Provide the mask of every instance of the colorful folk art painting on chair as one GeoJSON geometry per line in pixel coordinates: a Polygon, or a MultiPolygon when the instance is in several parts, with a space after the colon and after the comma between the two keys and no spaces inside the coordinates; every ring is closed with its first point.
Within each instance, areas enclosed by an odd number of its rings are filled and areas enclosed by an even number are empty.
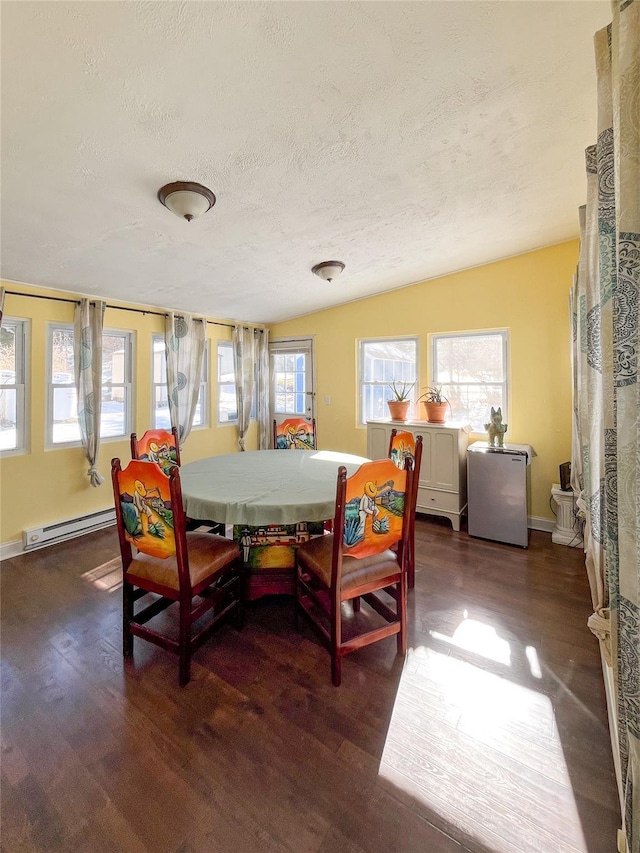
{"type": "Polygon", "coordinates": [[[397,431],[393,429],[390,445],[389,456],[393,463],[399,468],[404,469],[405,461],[408,457],[415,463],[415,446],[416,448],[415,436],[411,432],[404,430],[397,431]]]}
{"type": "Polygon", "coordinates": [[[137,442],[137,458],[143,461],[156,462],[166,474],[173,467],[179,464],[179,456],[174,435],[164,430],[147,430],[137,442]]]}
{"type": "Polygon", "coordinates": [[[405,470],[399,470],[391,460],[380,460],[363,464],[354,475],[347,480],[345,503],[345,519],[343,533],[343,554],[360,559],[379,553],[401,539],[407,476],[405,470]]]}
{"type": "Polygon", "coordinates": [[[134,460],[118,474],[119,497],[127,540],[142,552],[158,558],[166,558],[176,553],[173,513],[171,509],[170,481],[158,465],[147,462],[134,460]]]}
{"type": "Polygon", "coordinates": [[[311,450],[316,449],[315,419],[312,424],[303,419],[295,419],[291,418],[283,421],[279,424],[274,423],[274,449],[306,450],[311,450]]]}

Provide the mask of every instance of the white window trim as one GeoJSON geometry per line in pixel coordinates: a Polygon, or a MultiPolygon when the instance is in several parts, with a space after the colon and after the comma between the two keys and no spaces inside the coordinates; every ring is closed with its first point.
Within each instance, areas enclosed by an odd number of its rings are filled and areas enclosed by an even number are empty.
{"type": "Polygon", "coordinates": [[[11,386],[3,387],[16,387],[16,448],[0,451],[1,458],[29,454],[31,444],[31,436],[28,427],[30,423],[30,361],[31,321],[27,318],[9,316],[5,314],[3,320],[6,325],[21,325],[21,353],[20,360],[22,365],[21,376],[22,382],[11,386]]]}
{"type": "MultiPolygon", "coordinates": [[[[52,378],[52,336],[55,329],[69,330],[74,331],[74,324],[54,322],[49,322],[47,328],[46,367],[46,415],[45,450],[52,450],[82,447],[81,440],[62,442],[53,442],[53,411],[54,399],[52,378]]],[[[125,346],[128,351],[128,374],[124,383],[115,383],[119,386],[123,384],[125,397],[125,414],[124,433],[113,436],[100,437],[100,444],[120,442],[130,436],[134,419],[133,410],[133,399],[132,388],[133,384],[134,342],[135,332],[131,330],[112,328],[103,328],[103,335],[124,336],[125,340],[125,346]]],[[[75,381],[64,385],[58,383],[55,387],[75,387],[75,381]]]]}
{"type": "MultiPolygon", "coordinates": [[[[511,422],[510,409],[510,368],[509,329],[504,328],[452,332],[446,333],[429,333],[429,350],[430,356],[429,373],[430,385],[439,385],[444,384],[435,378],[434,371],[436,360],[436,348],[438,340],[454,338],[483,337],[499,335],[502,337],[502,355],[504,371],[504,378],[502,382],[493,382],[488,384],[503,386],[503,395],[505,402],[503,409],[503,422],[511,422]]],[[[460,383],[466,385],[472,384],[482,385],[482,383],[467,383],[460,383]]]]}
{"type": "MultiPolygon", "coordinates": [[[[357,419],[356,428],[366,429],[366,420],[364,420],[362,408],[362,392],[364,368],[363,357],[365,344],[381,342],[412,341],[415,343],[416,354],[415,367],[416,382],[412,391],[412,399],[415,409],[418,393],[419,381],[420,347],[419,337],[415,335],[388,335],[363,338],[357,339],[357,375],[356,379],[357,407],[357,419]]],[[[367,385],[380,385],[387,387],[389,383],[385,382],[380,382],[374,383],[368,382],[367,385]]]]}

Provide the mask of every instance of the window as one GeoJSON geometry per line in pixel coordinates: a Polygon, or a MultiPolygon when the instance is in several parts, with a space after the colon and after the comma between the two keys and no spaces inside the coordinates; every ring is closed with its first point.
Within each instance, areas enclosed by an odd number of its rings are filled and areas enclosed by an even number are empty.
{"type": "Polygon", "coordinates": [[[19,452],[26,449],[26,436],[25,432],[26,416],[26,395],[25,391],[26,375],[26,351],[27,322],[4,317],[0,331],[0,452],[19,452]]]}
{"type": "MultiPolygon", "coordinates": [[[[74,329],[69,326],[50,326],[49,357],[48,444],[53,445],[80,443],[80,432],[77,415],[77,397],[74,372],[74,329]]],[[[131,430],[130,421],[132,332],[104,330],[102,338],[102,402],[100,438],[128,436],[131,430]]]]}
{"type": "MultiPolygon", "coordinates": [[[[154,428],[171,430],[171,423],[168,402],[165,341],[162,335],[153,335],[152,342],[153,352],[152,381],[153,385],[152,394],[152,403],[153,407],[152,418],[154,428]]],[[[208,426],[208,342],[205,342],[205,347],[199,393],[195,412],[192,427],[208,426]]]]}
{"type": "Polygon", "coordinates": [[[306,412],[307,370],[307,358],[304,352],[299,353],[276,353],[273,357],[274,407],[274,412],[278,414],[290,414],[304,416],[306,412]]]}
{"type": "Polygon", "coordinates": [[[508,418],[508,334],[506,330],[458,334],[435,335],[431,336],[431,373],[433,385],[442,386],[443,393],[450,402],[452,420],[469,423],[475,431],[484,432],[484,424],[488,421],[491,407],[502,407],[505,423],[508,418]]]}
{"type": "MultiPolygon", "coordinates": [[[[386,402],[390,395],[389,383],[394,382],[415,382],[417,375],[417,362],[418,346],[416,338],[405,338],[394,340],[388,339],[359,341],[359,424],[364,425],[367,420],[389,417],[386,402]]],[[[414,411],[412,402],[409,414],[410,418],[414,411]]]]}
{"type": "Polygon", "coordinates": [[[218,424],[237,423],[238,419],[235,386],[235,373],[233,349],[232,341],[219,341],[217,347],[217,378],[218,400],[218,424]]]}

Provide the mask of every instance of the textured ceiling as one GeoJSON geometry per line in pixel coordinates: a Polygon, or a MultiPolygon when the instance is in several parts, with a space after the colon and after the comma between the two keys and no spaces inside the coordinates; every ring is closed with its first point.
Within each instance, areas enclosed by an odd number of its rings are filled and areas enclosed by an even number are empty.
{"type": "Polygon", "coordinates": [[[584,199],[583,149],[594,140],[596,105],[592,34],[611,19],[609,2],[225,2],[4,2],[2,12],[2,276],[6,279],[256,323],[276,321],[571,238],[577,234],[577,207],[584,199]],[[192,224],[181,221],[156,201],[158,187],[173,180],[199,181],[217,193],[217,206],[192,224]],[[331,285],[310,274],[315,262],[337,258],[347,267],[331,285]]]}

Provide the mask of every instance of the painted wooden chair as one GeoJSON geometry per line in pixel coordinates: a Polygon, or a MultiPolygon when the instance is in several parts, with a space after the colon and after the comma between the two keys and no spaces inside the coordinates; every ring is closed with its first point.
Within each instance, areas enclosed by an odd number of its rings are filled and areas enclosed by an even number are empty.
{"type": "Polygon", "coordinates": [[[180,453],[177,429],[173,426],[170,432],[162,429],[147,430],[138,441],[136,433],[132,433],[130,438],[131,444],[131,459],[154,462],[160,466],[166,475],[169,469],[175,466],[180,466],[180,453]]]}
{"type": "Polygon", "coordinates": [[[282,421],[279,425],[274,419],[273,424],[273,449],[302,450],[313,450],[317,449],[316,425],[315,418],[310,422],[302,418],[292,418],[282,421]]]}
{"type": "Polygon", "coordinates": [[[398,469],[389,459],[364,463],[349,479],[345,467],[341,465],[338,474],[334,523],[334,532],[308,541],[298,548],[296,558],[296,626],[301,612],[309,619],[331,654],[333,685],[340,686],[342,657],[388,636],[397,635],[397,653],[406,654],[406,575],[404,564],[409,537],[413,477],[412,462],[408,458],[405,469],[398,469]],[[346,638],[342,618],[341,603],[351,601],[355,612],[359,612],[361,599],[382,618],[383,624],[346,638]],[[383,593],[395,603],[394,608],[378,594],[383,593]]]}
{"type": "Polygon", "coordinates": [[[413,589],[415,585],[415,509],[417,500],[423,445],[423,439],[421,435],[416,436],[411,432],[394,428],[391,431],[388,457],[400,468],[404,466],[406,458],[412,460],[414,473],[412,502],[413,510],[410,521],[409,546],[406,555],[407,581],[408,589],[413,589]]]}
{"type": "Polygon", "coordinates": [[[190,663],[193,652],[206,640],[220,620],[228,614],[235,613],[238,627],[242,624],[244,587],[242,562],[237,544],[223,537],[206,533],[186,532],[179,471],[177,466],[170,467],[167,477],[156,463],[133,460],[123,470],[118,458],[112,460],[112,476],[118,532],[123,569],[123,653],[126,659],[132,656],[134,635],[179,655],[179,682],[182,687],[190,680],[190,663]],[[175,603],[179,604],[179,640],[149,627],[145,623],[175,603]],[[161,596],[135,613],[135,602],[149,592],[161,596]],[[206,625],[194,634],[192,625],[209,611],[213,611],[206,625]]]}

